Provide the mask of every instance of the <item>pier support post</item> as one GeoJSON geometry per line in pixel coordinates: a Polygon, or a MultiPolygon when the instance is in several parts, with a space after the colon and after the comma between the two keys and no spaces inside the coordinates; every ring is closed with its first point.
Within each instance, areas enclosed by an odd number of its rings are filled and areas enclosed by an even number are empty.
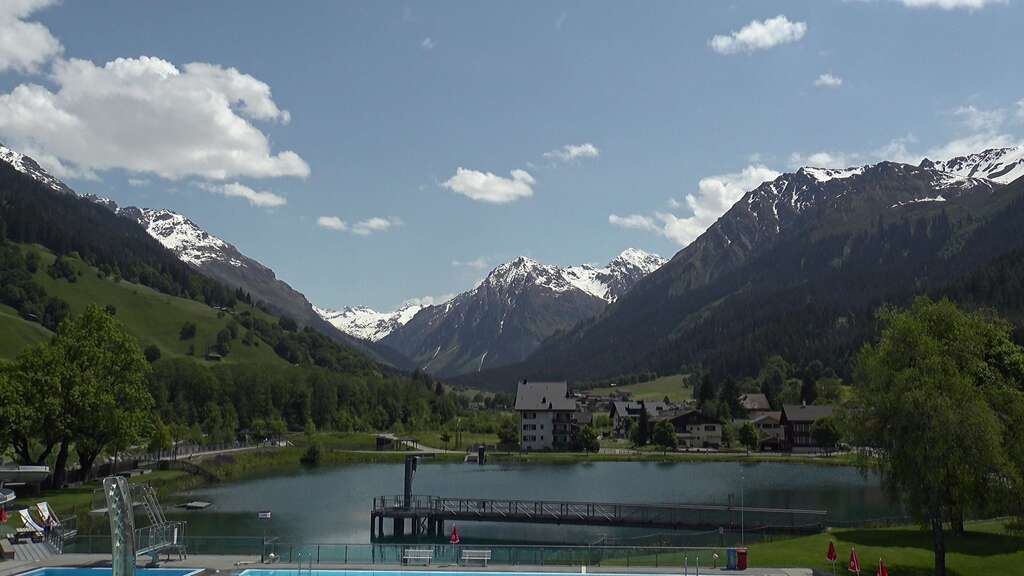
{"type": "Polygon", "coordinates": [[[404,532],[404,519],[400,517],[395,517],[393,527],[393,535],[397,537],[401,537],[404,532]]]}
{"type": "Polygon", "coordinates": [[[384,535],[384,519],[383,515],[382,515],[377,518],[378,526],[378,531],[377,529],[378,537],[382,538],[384,535]]]}

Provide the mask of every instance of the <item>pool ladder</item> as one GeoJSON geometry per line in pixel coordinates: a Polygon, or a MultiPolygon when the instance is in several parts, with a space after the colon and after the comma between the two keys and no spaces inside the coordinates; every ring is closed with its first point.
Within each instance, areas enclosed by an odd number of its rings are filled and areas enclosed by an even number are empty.
{"type": "Polygon", "coordinates": [[[297,576],[303,576],[303,557],[307,561],[305,573],[309,576],[312,576],[314,558],[312,552],[304,554],[300,552],[296,556],[298,567],[297,572],[297,576]]]}

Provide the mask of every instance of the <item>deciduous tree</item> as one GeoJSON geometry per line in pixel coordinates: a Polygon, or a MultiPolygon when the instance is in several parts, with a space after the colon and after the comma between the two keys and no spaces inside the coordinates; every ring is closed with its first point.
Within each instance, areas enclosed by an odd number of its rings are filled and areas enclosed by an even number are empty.
{"type": "Polygon", "coordinates": [[[901,498],[907,510],[932,532],[935,575],[945,575],[945,522],[959,526],[967,509],[983,509],[997,501],[1005,511],[1008,502],[1020,505],[1022,417],[1024,400],[1020,387],[1024,379],[1024,351],[1010,340],[1010,325],[983,314],[963,312],[947,300],[936,302],[920,297],[907,311],[885,310],[878,315],[884,328],[878,343],[866,346],[857,357],[855,398],[843,417],[857,444],[873,449],[885,486],[901,498]]]}

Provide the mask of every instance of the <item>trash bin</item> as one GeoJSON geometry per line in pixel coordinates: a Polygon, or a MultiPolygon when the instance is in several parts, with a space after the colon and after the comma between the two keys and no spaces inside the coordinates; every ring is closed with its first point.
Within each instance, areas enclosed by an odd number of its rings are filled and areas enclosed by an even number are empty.
{"type": "Polygon", "coordinates": [[[727,548],[727,563],[726,568],[729,570],[737,570],[737,550],[734,548],[727,548]]]}
{"type": "Polygon", "coordinates": [[[736,550],[737,558],[737,570],[743,570],[747,569],[748,565],[748,548],[739,548],[736,550]]]}

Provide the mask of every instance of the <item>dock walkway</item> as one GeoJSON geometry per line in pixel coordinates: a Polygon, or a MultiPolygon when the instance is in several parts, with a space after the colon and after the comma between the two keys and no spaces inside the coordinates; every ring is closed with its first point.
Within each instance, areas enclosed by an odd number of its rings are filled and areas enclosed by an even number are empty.
{"type": "Polygon", "coordinates": [[[371,512],[371,537],[384,537],[384,518],[393,519],[393,536],[404,536],[406,518],[411,522],[411,535],[443,535],[443,521],[469,521],[635,527],[678,530],[705,530],[749,528],[770,531],[815,533],[823,529],[828,511],[816,510],[748,507],[720,504],[633,504],[571,501],[536,501],[472,498],[456,498],[414,495],[407,499],[402,496],[384,496],[375,498],[371,512]]]}

